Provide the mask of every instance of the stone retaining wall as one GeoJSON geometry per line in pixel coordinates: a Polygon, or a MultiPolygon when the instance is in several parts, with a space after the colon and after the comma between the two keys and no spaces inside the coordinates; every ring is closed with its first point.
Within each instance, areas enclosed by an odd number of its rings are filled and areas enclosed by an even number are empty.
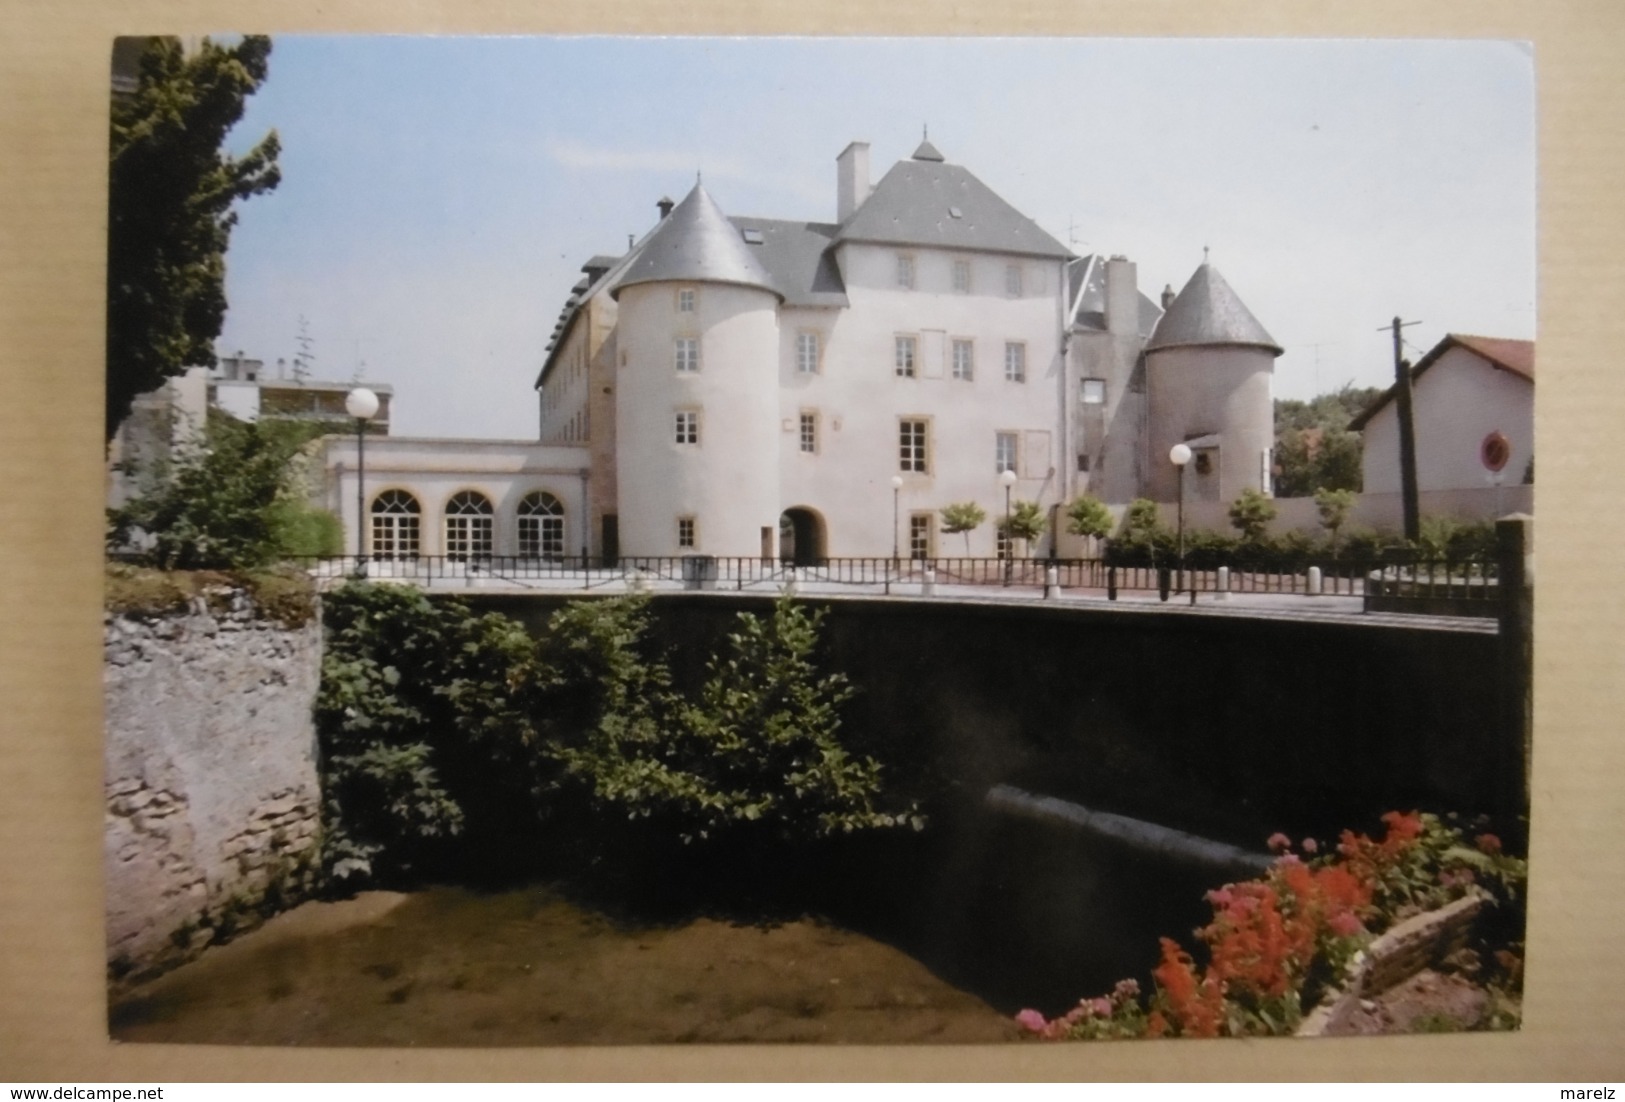
{"type": "Polygon", "coordinates": [[[290,627],[263,618],[245,592],[220,589],[176,612],[152,615],[108,615],[105,622],[105,862],[108,963],[113,978],[137,978],[186,959],[213,940],[303,896],[310,882],[319,827],[320,799],[312,708],[320,678],[320,622],[290,627]]]}

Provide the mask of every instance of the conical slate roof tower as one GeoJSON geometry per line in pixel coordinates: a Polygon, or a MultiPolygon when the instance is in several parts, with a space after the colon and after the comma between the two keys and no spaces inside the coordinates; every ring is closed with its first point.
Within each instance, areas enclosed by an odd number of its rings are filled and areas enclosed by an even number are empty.
{"type": "Polygon", "coordinates": [[[699,182],[688,194],[650,235],[609,293],[617,299],[625,287],[654,282],[710,282],[756,287],[784,298],[769,274],[742,239],[740,229],[732,223],[699,182]]]}
{"type": "Polygon", "coordinates": [[[1234,345],[1264,348],[1279,356],[1283,351],[1212,265],[1204,261],[1167,309],[1146,347],[1147,352],[1174,347],[1234,345]]]}

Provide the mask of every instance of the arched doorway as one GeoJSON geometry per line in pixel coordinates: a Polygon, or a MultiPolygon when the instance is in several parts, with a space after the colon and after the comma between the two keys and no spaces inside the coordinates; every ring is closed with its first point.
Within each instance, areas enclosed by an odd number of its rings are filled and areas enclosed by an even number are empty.
{"type": "Polygon", "coordinates": [[[823,518],[814,510],[804,507],[794,507],[785,511],[780,518],[779,544],[781,561],[799,566],[814,565],[827,559],[826,532],[823,518]]]}

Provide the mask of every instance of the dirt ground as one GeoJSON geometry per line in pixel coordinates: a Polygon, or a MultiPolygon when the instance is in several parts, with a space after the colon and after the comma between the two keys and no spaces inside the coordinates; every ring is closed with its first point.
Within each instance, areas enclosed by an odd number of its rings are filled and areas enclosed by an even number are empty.
{"type": "Polygon", "coordinates": [[[1458,975],[1439,972],[1429,969],[1362,1003],[1341,1033],[1351,1035],[1395,1034],[1417,1032],[1452,1032],[1481,1028],[1491,1009],[1491,997],[1487,990],[1458,975]]]}
{"type": "Polygon", "coordinates": [[[330,1046],[416,1046],[786,1042],[992,1042],[1016,1040],[1021,1032],[1012,1020],[971,995],[948,985],[906,954],[863,936],[806,920],[773,926],[740,926],[703,918],[672,927],[628,929],[538,889],[484,895],[444,887],[409,895],[375,892],[337,903],[308,903],[130,993],[111,1007],[110,1032],[117,1041],[330,1046]]]}

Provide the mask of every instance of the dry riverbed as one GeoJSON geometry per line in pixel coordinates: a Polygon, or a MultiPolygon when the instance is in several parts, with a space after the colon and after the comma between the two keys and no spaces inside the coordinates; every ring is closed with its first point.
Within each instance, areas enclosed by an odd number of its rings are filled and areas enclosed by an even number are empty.
{"type": "Polygon", "coordinates": [[[439,887],[409,895],[375,892],[337,903],[308,903],[120,998],[111,1009],[111,1034],[118,1041],[333,1046],[417,1046],[789,1042],[998,1042],[1018,1039],[1019,1027],[986,1003],[943,982],[908,955],[873,939],[809,920],[749,927],[708,919],[652,928],[626,928],[537,888],[490,895],[439,887]]]}

